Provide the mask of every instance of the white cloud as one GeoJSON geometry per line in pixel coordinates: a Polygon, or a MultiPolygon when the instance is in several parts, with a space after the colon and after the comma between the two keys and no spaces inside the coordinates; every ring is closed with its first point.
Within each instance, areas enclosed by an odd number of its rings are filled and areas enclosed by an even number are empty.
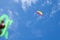
{"type": "Polygon", "coordinates": [[[10,18],[13,18],[13,11],[9,9],[7,10],[9,11],[7,11],[10,18]]]}
{"type": "Polygon", "coordinates": [[[57,10],[52,10],[52,13],[51,11],[50,17],[53,17],[56,11],[57,10]]]}
{"type": "Polygon", "coordinates": [[[36,0],[21,0],[23,10],[25,10],[32,5],[32,2],[34,4],[38,1],[36,0]]]}
{"type": "Polygon", "coordinates": [[[57,4],[57,9],[60,10],[60,1],[58,1],[57,4]]]}
{"type": "Polygon", "coordinates": [[[19,0],[13,0],[14,2],[19,3],[19,0]]]}
{"type": "Polygon", "coordinates": [[[60,6],[60,2],[59,1],[58,6],[60,6]]]}
{"type": "Polygon", "coordinates": [[[14,11],[14,13],[18,18],[19,14],[17,11],[14,11]]]}
{"type": "Polygon", "coordinates": [[[0,15],[2,15],[4,10],[3,8],[0,8],[0,15]]]}
{"type": "Polygon", "coordinates": [[[2,9],[1,7],[0,12],[3,12],[3,8],[2,9]]]}
{"type": "Polygon", "coordinates": [[[48,4],[52,4],[52,0],[47,0],[46,3],[48,4]]]}
{"type": "Polygon", "coordinates": [[[8,9],[8,12],[11,16],[13,12],[12,11],[8,9]]]}
{"type": "Polygon", "coordinates": [[[52,7],[50,14],[50,17],[54,17],[54,16],[58,10],[59,10],[57,5],[54,4],[52,7]]]}
{"type": "Polygon", "coordinates": [[[52,4],[52,0],[46,0],[42,2],[42,6],[51,5],[52,4]]]}

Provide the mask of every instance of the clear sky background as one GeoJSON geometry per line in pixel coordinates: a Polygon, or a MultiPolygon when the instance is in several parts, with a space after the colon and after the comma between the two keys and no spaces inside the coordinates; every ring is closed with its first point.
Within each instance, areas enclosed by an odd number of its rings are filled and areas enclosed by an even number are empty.
{"type": "MultiPolygon", "coordinates": [[[[5,14],[6,14],[10,17],[9,18],[13,20],[13,24],[11,26],[10,25],[8,29],[9,35],[9,36],[8,40],[60,40],[60,0],[0,0],[0,15],[5,14]],[[35,12],[39,10],[42,11],[43,15],[43,16],[38,15],[38,14],[35,12]]],[[[0,40],[5,40],[5,38],[4,37],[0,37],[0,40]]]]}

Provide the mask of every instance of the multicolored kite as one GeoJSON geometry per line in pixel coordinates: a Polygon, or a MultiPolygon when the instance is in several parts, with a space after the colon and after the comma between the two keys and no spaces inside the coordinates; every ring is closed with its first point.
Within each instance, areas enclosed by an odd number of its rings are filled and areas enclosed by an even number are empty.
{"type": "Polygon", "coordinates": [[[4,14],[1,16],[0,17],[0,37],[4,36],[7,40],[8,38],[8,30],[7,32],[8,27],[12,24],[13,21],[9,19],[8,15],[4,14]]]}
{"type": "Polygon", "coordinates": [[[41,11],[37,11],[37,14],[41,15],[42,17],[43,15],[43,13],[41,11]]]}

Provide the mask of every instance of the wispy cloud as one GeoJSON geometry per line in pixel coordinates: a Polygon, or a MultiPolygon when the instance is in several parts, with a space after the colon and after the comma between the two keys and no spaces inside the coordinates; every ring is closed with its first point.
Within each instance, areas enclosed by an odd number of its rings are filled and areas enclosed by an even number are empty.
{"type": "Polygon", "coordinates": [[[14,2],[19,3],[19,0],[13,0],[14,2]]]}
{"type": "Polygon", "coordinates": [[[56,11],[57,10],[52,10],[50,16],[51,17],[53,17],[56,11]]]}
{"type": "Polygon", "coordinates": [[[2,9],[1,7],[0,12],[3,12],[3,8],[2,9]]]}
{"type": "Polygon", "coordinates": [[[22,5],[22,9],[25,10],[33,4],[34,4],[38,1],[36,0],[21,0],[22,5]]]}
{"type": "Polygon", "coordinates": [[[54,17],[54,16],[58,10],[58,9],[57,5],[53,5],[53,6],[50,13],[50,17],[54,17]]]}
{"type": "Polygon", "coordinates": [[[0,8],[0,15],[3,14],[4,9],[2,8],[0,8]]]}
{"type": "Polygon", "coordinates": [[[18,14],[15,10],[15,12],[9,9],[8,8],[8,13],[9,17],[13,20],[13,23],[11,27],[8,28],[12,30],[15,31],[16,31],[17,27],[18,29],[18,14]],[[17,17],[15,17],[16,15],[17,17]],[[14,27],[14,25],[15,25],[15,26],[14,27]],[[13,27],[12,28],[12,26],[13,26],[13,27]]]}
{"type": "Polygon", "coordinates": [[[48,4],[52,4],[52,0],[47,0],[46,3],[48,4]]]}
{"type": "Polygon", "coordinates": [[[10,18],[13,18],[14,14],[13,16],[13,11],[9,9],[8,8],[7,12],[10,18]]]}
{"type": "Polygon", "coordinates": [[[53,4],[52,3],[52,0],[44,0],[46,1],[42,2],[42,6],[49,5],[53,4]]]}

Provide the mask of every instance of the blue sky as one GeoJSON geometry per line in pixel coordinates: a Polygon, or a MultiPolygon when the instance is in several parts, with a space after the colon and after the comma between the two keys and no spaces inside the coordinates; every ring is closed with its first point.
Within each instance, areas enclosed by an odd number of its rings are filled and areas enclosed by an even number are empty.
{"type": "MultiPolygon", "coordinates": [[[[0,15],[4,14],[4,13],[8,15],[10,19],[12,19],[14,21],[12,25],[8,28],[9,36],[9,40],[60,40],[60,0],[55,1],[57,0],[0,0],[0,15]],[[39,10],[42,11],[43,15],[43,16],[38,15],[38,14],[35,12],[39,10]]],[[[5,38],[3,37],[1,37],[1,40],[5,40],[5,38]]]]}

